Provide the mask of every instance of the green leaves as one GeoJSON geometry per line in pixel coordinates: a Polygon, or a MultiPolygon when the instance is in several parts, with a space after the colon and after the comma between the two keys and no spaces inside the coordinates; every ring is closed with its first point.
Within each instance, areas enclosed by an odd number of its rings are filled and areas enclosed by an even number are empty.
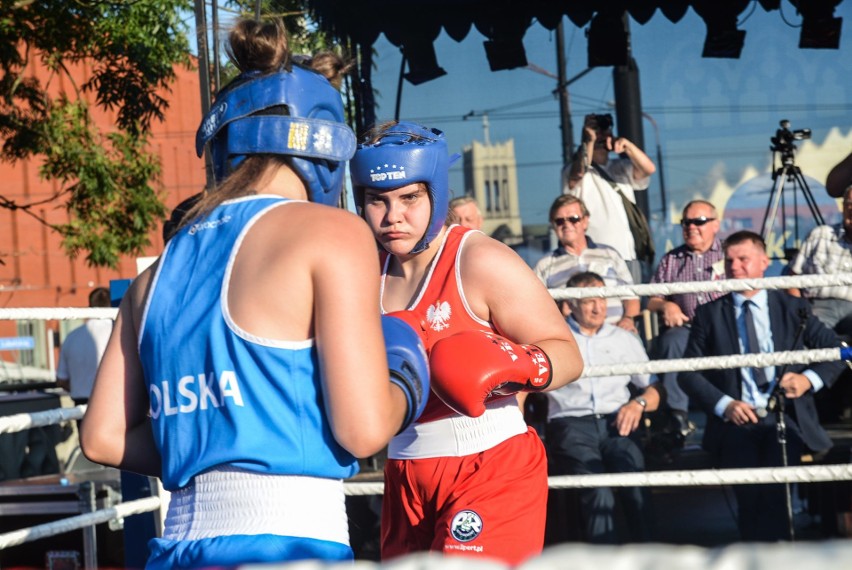
{"type": "Polygon", "coordinates": [[[89,120],[85,102],[62,99],[56,104],[44,125],[44,138],[55,143],[43,149],[45,160],[39,172],[43,178],[65,181],[63,196],[71,222],[52,227],[63,235],[63,246],[72,259],[85,250],[89,265],[116,267],[120,254],[140,254],[145,246],[149,245],[148,232],[167,212],[153,185],[158,179],[160,168],[155,156],[146,150],[147,141],[144,136],[117,131],[104,135],[89,120]]]}
{"type": "MultiPolygon", "coordinates": [[[[63,235],[63,246],[72,257],[85,252],[90,265],[115,267],[121,254],[139,254],[148,243],[147,233],[165,216],[165,208],[154,186],[159,176],[159,163],[147,149],[147,135],[153,122],[163,119],[170,84],[175,78],[175,65],[190,65],[187,30],[181,19],[191,10],[191,0],[78,1],[60,0],[0,0],[0,161],[39,157],[45,159],[39,173],[44,179],[58,181],[61,189],[53,199],[69,210],[70,223],[51,227],[63,235]],[[116,124],[103,133],[93,121],[86,100],[115,113],[116,124]],[[68,69],[81,62],[88,70],[85,80],[78,84],[68,69]]],[[[37,218],[32,204],[22,204],[3,198],[0,207],[20,209],[37,218]]]]}

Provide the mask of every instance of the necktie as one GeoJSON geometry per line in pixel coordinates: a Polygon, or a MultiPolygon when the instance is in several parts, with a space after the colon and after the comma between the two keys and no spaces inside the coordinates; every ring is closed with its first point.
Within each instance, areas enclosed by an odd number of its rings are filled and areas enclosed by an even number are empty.
{"type": "MultiPolygon", "coordinates": [[[[760,347],[757,336],[751,308],[754,303],[750,300],[744,302],[742,308],[747,338],[748,350],[749,353],[760,353],[760,347]]],[[[761,367],[753,367],[752,372],[753,378],[758,388],[762,391],[768,387],[768,381],[765,374],[765,370],[761,367]]]]}

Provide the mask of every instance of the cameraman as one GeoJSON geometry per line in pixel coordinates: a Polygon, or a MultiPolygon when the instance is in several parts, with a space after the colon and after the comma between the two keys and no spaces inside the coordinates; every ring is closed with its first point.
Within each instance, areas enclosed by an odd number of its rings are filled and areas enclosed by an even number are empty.
{"type": "MultiPolygon", "coordinates": [[[[568,175],[563,187],[563,193],[578,196],[586,205],[590,212],[587,234],[597,242],[609,245],[618,251],[627,263],[636,283],[646,282],[641,266],[637,258],[636,247],[619,190],[627,199],[635,204],[635,190],[646,190],[651,176],[656,170],[654,163],[640,148],[626,138],[612,136],[613,119],[611,114],[590,114],[585,117],[583,131],[582,142],[574,156],[571,165],[566,168],[568,175]],[[609,159],[610,151],[619,154],[619,158],[609,159]]],[[[650,275],[650,263],[646,271],[650,275]]]]}

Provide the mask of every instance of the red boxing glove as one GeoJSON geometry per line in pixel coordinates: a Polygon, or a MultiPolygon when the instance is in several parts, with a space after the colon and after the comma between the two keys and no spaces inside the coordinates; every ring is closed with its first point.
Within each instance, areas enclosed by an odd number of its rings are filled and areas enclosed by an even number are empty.
{"type": "Polygon", "coordinates": [[[493,395],[509,395],[522,391],[541,391],[548,387],[552,379],[551,363],[545,352],[535,345],[518,345],[497,334],[473,330],[469,330],[447,337],[436,342],[430,353],[430,365],[432,380],[431,388],[447,406],[464,415],[477,417],[485,413],[485,400],[493,395]]]}

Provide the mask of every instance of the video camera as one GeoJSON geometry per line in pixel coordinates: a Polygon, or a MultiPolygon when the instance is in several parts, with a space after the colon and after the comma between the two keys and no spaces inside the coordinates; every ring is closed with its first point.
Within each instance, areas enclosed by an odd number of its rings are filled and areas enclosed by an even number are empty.
{"type": "Polygon", "coordinates": [[[793,141],[810,139],[812,134],[810,129],[806,129],[790,130],[790,120],[780,120],[780,126],[781,128],[777,130],[775,136],[770,138],[772,145],[770,148],[773,152],[792,153],[795,148],[793,141]]]}

